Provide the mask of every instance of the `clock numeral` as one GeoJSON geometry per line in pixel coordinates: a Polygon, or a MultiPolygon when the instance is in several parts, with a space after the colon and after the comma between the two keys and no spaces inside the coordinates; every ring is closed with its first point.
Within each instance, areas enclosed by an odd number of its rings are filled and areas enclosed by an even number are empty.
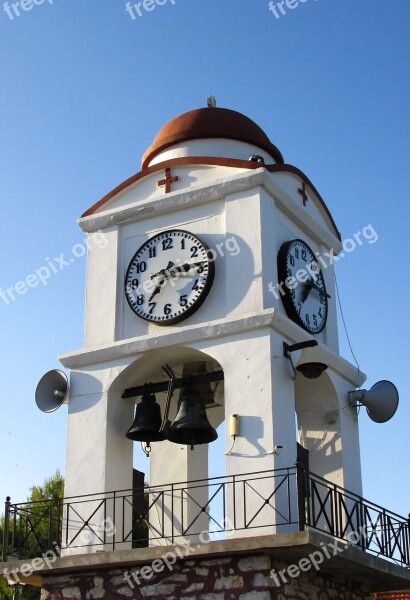
{"type": "Polygon", "coordinates": [[[307,260],[307,253],[305,249],[302,249],[302,260],[306,262],[307,260]]]}
{"type": "Polygon", "coordinates": [[[138,295],[136,301],[138,306],[140,306],[144,304],[144,295],[138,295]]]}
{"type": "Polygon", "coordinates": [[[179,303],[181,307],[183,307],[187,306],[188,302],[187,297],[187,295],[181,295],[180,298],[179,303]]]}
{"type": "Polygon", "coordinates": [[[204,271],[204,266],[202,265],[200,265],[197,270],[198,275],[199,274],[202,274],[204,271]]]}
{"type": "Polygon", "coordinates": [[[181,242],[181,249],[184,250],[185,248],[185,239],[182,239],[181,242]]]}
{"type": "Polygon", "coordinates": [[[310,318],[309,314],[306,314],[305,318],[306,322],[307,325],[310,326],[310,318]]]}
{"type": "Polygon", "coordinates": [[[302,306],[301,303],[298,303],[298,313],[300,316],[302,306]]]}
{"type": "Polygon", "coordinates": [[[166,315],[170,315],[172,312],[172,305],[170,304],[165,304],[164,309],[164,314],[166,315]]]}
{"type": "Polygon", "coordinates": [[[320,295],[320,304],[325,305],[326,303],[326,299],[325,295],[321,294],[320,295]]]}
{"type": "Polygon", "coordinates": [[[315,327],[319,326],[318,325],[317,317],[314,313],[313,316],[313,322],[315,327]]]}
{"type": "Polygon", "coordinates": [[[323,318],[322,310],[321,306],[318,311],[318,316],[321,318],[323,318]]]}
{"type": "Polygon", "coordinates": [[[294,266],[295,264],[295,259],[293,255],[289,255],[289,259],[291,266],[294,266]]]}
{"type": "Polygon", "coordinates": [[[296,298],[296,294],[295,289],[292,289],[290,293],[293,300],[294,299],[296,298]]]}
{"type": "Polygon", "coordinates": [[[156,257],[156,247],[154,246],[150,248],[149,249],[149,258],[153,258],[156,257]]]}
{"type": "Polygon", "coordinates": [[[137,289],[139,285],[139,281],[137,279],[133,279],[131,282],[131,290],[133,290],[137,289]]]}
{"type": "Polygon", "coordinates": [[[157,303],[155,302],[151,302],[153,303],[149,303],[149,314],[153,314],[153,312],[155,309],[157,303]]]}
{"type": "Polygon", "coordinates": [[[140,261],[142,262],[137,262],[135,265],[136,272],[139,274],[139,273],[143,273],[145,272],[147,268],[147,263],[144,261],[140,261]]]}
{"type": "Polygon", "coordinates": [[[199,257],[198,256],[198,247],[196,246],[192,246],[190,250],[191,250],[191,258],[199,257]]]}
{"type": "Polygon", "coordinates": [[[199,279],[196,279],[192,288],[192,290],[200,291],[198,290],[200,289],[198,285],[199,281],[199,279]]]}
{"type": "Polygon", "coordinates": [[[295,256],[298,260],[299,258],[299,249],[297,248],[295,248],[295,256]]]}
{"type": "Polygon", "coordinates": [[[172,238],[167,238],[162,241],[162,249],[163,251],[168,250],[173,248],[173,242],[172,238]]]}

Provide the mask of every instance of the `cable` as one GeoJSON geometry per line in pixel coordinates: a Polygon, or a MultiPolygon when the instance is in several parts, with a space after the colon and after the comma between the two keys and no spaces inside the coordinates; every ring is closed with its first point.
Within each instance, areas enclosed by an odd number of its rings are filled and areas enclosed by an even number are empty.
{"type": "Polygon", "coordinates": [[[360,367],[355,355],[351,344],[349,335],[347,329],[342,307],[341,302],[338,285],[336,277],[336,275],[334,272],[334,277],[336,293],[339,307],[342,320],[349,347],[354,360],[357,366],[358,372],[358,384],[359,386],[360,376],[360,367]]]}
{"type": "Polygon", "coordinates": [[[236,436],[234,436],[233,444],[232,445],[229,451],[225,453],[225,455],[229,455],[231,454],[236,442],[236,436]]]}

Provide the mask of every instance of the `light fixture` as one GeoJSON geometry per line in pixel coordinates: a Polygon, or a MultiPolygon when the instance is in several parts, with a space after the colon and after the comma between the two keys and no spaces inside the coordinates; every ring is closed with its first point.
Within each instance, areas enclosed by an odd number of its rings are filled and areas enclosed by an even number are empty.
{"type": "Polygon", "coordinates": [[[317,347],[319,343],[315,340],[310,340],[290,345],[285,342],[283,344],[283,355],[290,360],[295,377],[298,370],[305,378],[312,379],[318,378],[329,366],[324,361],[322,355],[322,351],[317,347]],[[291,353],[302,349],[302,354],[295,368],[291,357],[291,353]]]}
{"type": "Polygon", "coordinates": [[[264,164],[265,162],[264,158],[260,155],[251,155],[248,160],[252,162],[256,162],[264,164]]]}
{"type": "Polygon", "coordinates": [[[239,436],[240,432],[240,421],[239,416],[238,414],[234,414],[230,416],[229,425],[230,436],[234,438],[234,439],[239,436]]]}

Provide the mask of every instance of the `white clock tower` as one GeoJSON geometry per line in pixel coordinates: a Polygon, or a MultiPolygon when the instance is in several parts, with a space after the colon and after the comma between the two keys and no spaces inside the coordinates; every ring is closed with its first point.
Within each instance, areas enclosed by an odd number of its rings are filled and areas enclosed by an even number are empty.
{"type": "MultiPolygon", "coordinates": [[[[283,157],[259,126],[239,112],[212,106],[182,114],[165,125],[143,157],[141,170],[84,213],[78,224],[88,235],[105,235],[105,247],[88,252],[84,348],[59,357],[70,373],[70,385],[65,496],[74,496],[132,489],[134,442],[126,437],[141,397],[123,398],[125,390],[154,386],[167,379],[163,367],[170,368],[177,378],[198,374],[211,374],[205,411],[213,429],[226,420],[226,455],[219,458],[221,474],[234,475],[291,468],[297,460],[297,442],[309,451],[310,471],[361,495],[361,477],[357,414],[348,405],[347,393],[365,380],[355,367],[339,356],[333,267],[320,258],[341,251],[341,239],[327,206],[309,179],[297,168],[284,163],[283,157]],[[318,378],[305,378],[284,354],[284,342],[289,345],[316,339],[316,361],[328,367],[318,378]],[[234,444],[229,425],[231,415],[238,415],[239,433],[234,444]]],[[[194,445],[166,440],[151,445],[149,486],[204,479],[208,477],[207,444],[194,445]]],[[[176,389],[170,404],[169,419],[175,421],[180,396],[188,391],[176,389]]],[[[163,415],[167,391],[154,392],[163,415]]],[[[196,499],[199,503],[207,491],[199,486],[196,499]]],[[[295,351],[290,355],[296,364],[302,352],[295,351]]],[[[264,525],[264,512],[260,512],[259,525],[264,525]]],[[[228,505],[228,517],[234,508],[228,505]]]]}

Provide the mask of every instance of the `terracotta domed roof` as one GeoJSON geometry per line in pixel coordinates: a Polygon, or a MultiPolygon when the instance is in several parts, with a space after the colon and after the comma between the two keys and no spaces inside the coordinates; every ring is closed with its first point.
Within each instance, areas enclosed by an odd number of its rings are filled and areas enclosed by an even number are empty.
{"type": "Polygon", "coordinates": [[[283,164],[284,160],[279,150],[274,146],[261,128],[253,121],[241,113],[228,109],[212,107],[194,110],[183,114],[175,118],[165,125],[159,132],[151,145],[144,154],[142,162],[142,169],[147,168],[153,158],[168,147],[190,140],[209,138],[224,138],[237,140],[251,144],[266,151],[278,164],[283,164]]]}

